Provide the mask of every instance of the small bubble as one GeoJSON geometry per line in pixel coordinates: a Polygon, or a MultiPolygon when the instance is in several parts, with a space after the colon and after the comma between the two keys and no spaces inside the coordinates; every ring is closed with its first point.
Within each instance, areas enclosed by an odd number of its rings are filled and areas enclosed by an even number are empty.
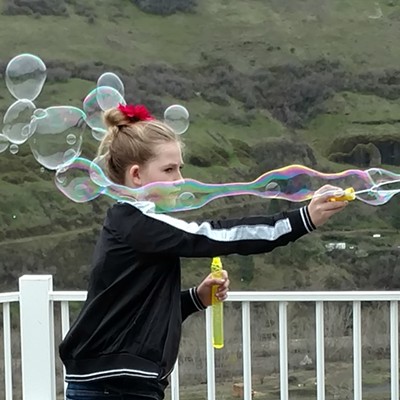
{"type": "Polygon", "coordinates": [[[265,187],[265,192],[268,192],[269,194],[268,198],[274,198],[278,196],[279,196],[280,191],[280,187],[277,183],[272,181],[273,182],[269,182],[265,187]]]}
{"type": "Polygon", "coordinates": [[[33,116],[37,118],[44,118],[46,115],[46,111],[43,109],[39,108],[37,109],[33,112],[33,116]]]}
{"type": "Polygon", "coordinates": [[[180,194],[178,198],[178,201],[184,206],[190,206],[194,204],[195,198],[194,194],[189,192],[185,192],[181,194],[180,194]]]}
{"type": "Polygon", "coordinates": [[[16,144],[11,144],[9,148],[10,153],[14,155],[18,153],[19,149],[19,146],[16,144]]]}
{"type": "Polygon", "coordinates": [[[75,144],[77,139],[75,135],[73,134],[68,134],[66,139],[67,143],[67,144],[72,145],[74,145],[75,144]]]}
{"type": "Polygon", "coordinates": [[[279,185],[275,182],[271,182],[267,184],[265,188],[266,191],[278,191],[280,190],[279,185]]]}
{"type": "Polygon", "coordinates": [[[189,126],[189,114],[188,110],[184,107],[180,105],[172,105],[165,110],[164,115],[164,122],[168,125],[174,130],[176,134],[183,134],[188,130],[189,126]]]}

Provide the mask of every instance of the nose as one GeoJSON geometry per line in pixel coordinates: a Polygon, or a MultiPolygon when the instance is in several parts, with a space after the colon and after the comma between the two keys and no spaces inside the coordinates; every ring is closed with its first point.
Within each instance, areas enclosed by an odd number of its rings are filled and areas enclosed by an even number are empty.
{"type": "Polygon", "coordinates": [[[179,180],[183,180],[182,174],[180,170],[178,170],[175,175],[174,178],[174,180],[179,181],[179,180]]]}

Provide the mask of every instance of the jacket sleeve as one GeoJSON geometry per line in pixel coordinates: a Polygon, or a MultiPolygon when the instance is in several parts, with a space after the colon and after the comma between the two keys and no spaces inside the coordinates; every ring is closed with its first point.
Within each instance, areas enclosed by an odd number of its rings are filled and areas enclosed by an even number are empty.
{"type": "Polygon", "coordinates": [[[154,213],[150,203],[140,204],[131,204],[124,203],[114,205],[109,211],[106,219],[105,226],[118,240],[129,245],[136,251],[140,253],[172,255],[182,257],[212,257],[237,253],[243,255],[264,253],[270,251],[279,246],[283,246],[290,242],[294,241],[315,228],[311,221],[307,207],[270,216],[257,216],[197,223],[189,223],[164,214],[158,214],[154,213]]]}
{"type": "Polygon", "coordinates": [[[197,291],[195,287],[188,290],[181,291],[181,306],[182,322],[189,316],[194,313],[198,311],[202,311],[206,309],[206,308],[202,303],[198,296],[197,291]]]}

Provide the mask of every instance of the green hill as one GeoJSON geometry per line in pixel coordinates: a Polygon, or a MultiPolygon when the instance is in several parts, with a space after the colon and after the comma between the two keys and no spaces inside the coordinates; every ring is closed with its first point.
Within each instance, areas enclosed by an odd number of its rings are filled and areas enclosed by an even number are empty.
{"type": "MultiPolygon", "coordinates": [[[[298,162],[325,172],[376,166],[400,172],[399,124],[400,120],[400,51],[397,45],[400,31],[400,5],[397,1],[343,0],[304,0],[300,2],[285,0],[202,0],[188,13],[178,12],[171,15],[156,15],[142,11],[133,2],[125,0],[88,0],[83,5],[76,1],[37,0],[29,2],[2,0],[0,4],[0,68],[2,74],[9,59],[20,53],[29,52],[40,56],[48,67],[48,80],[36,104],[41,107],[53,105],[73,105],[78,107],[101,73],[111,71],[118,73],[125,83],[128,101],[143,102],[159,116],[168,105],[177,102],[186,106],[191,113],[191,128],[184,138],[187,145],[185,175],[207,182],[248,181],[271,169],[298,162]]],[[[107,199],[81,205],[68,201],[54,186],[52,173],[44,170],[32,157],[28,146],[21,146],[18,155],[0,153],[0,273],[3,288],[14,288],[21,273],[54,273],[57,287],[83,288],[93,244],[107,205],[107,199]]],[[[397,267],[400,223],[398,201],[395,197],[388,205],[376,208],[356,202],[321,231],[291,246],[268,255],[250,258],[230,257],[224,262],[234,278],[233,288],[270,289],[321,288],[391,288],[400,285],[400,271],[397,267]],[[335,241],[347,242],[347,250],[327,252],[325,245],[335,241]],[[376,231],[382,235],[378,241],[371,237],[376,231]]],[[[219,200],[195,212],[183,214],[184,218],[228,217],[250,212],[272,212],[295,205],[283,202],[243,198],[219,200]]],[[[186,261],[183,275],[185,284],[193,283],[208,271],[208,261],[186,261]]],[[[0,112],[2,116],[12,101],[2,79],[0,85],[0,112]]],[[[86,130],[84,156],[92,157],[98,144],[86,130]]]]}

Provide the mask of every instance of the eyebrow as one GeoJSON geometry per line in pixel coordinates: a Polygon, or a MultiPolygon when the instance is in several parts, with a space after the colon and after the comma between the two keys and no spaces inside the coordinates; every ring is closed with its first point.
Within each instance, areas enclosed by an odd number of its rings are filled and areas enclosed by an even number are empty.
{"type": "Polygon", "coordinates": [[[184,163],[180,164],[176,163],[171,163],[164,165],[164,168],[173,167],[174,167],[178,166],[182,168],[184,165],[184,163]]]}

